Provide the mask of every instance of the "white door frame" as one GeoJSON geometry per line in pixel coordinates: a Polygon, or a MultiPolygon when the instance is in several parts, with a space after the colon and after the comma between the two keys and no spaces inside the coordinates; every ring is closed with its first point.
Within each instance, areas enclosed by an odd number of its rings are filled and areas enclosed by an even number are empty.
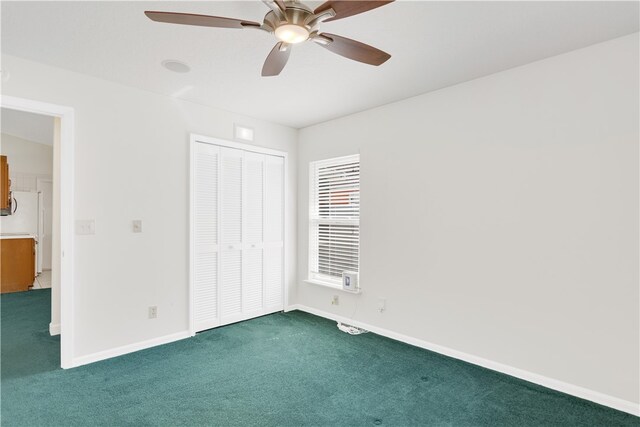
{"type": "Polygon", "coordinates": [[[194,316],[194,275],[194,251],[193,247],[194,241],[194,213],[193,206],[194,202],[195,174],[195,158],[197,143],[203,143],[215,145],[223,147],[233,148],[256,153],[282,157],[284,161],[283,168],[283,201],[284,201],[283,212],[283,310],[287,310],[288,304],[288,258],[287,254],[288,246],[287,241],[288,237],[287,226],[287,211],[289,204],[289,192],[287,191],[288,179],[288,153],[286,152],[262,147],[250,144],[242,143],[204,136],[191,133],[190,138],[189,169],[190,176],[189,189],[189,281],[189,332],[192,337],[196,334],[194,316]]]}
{"type": "MultiPolygon", "coordinates": [[[[38,263],[40,267],[42,266],[42,254],[44,251],[42,244],[43,237],[40,234],[40,226],[42,225],[44,230],[44,224],[41,224],[42,212],[43,209],[42,206],[39,206],[39,211],[38,218],[39,216],[38,231],[39,239],[38,246],[39,244],[38,250],[40,254],[38,263]]],[[[52,193],[53,193],[53,179],[47,178],[36,178],[36,190],[39,194],[39,202],[41,197],[43,199],[41,188],[42,183],[52,183],[52,193]]],[[[42,268],[39,268],[38,271],[39,273],[42,272],[42,268]]],[[[53,199],[53,194],[50,195],[53,199]]]]}
{"type": "Polygon", "coordinates": [[[60,278],[59,288],[60,296],[61,368],[73,368],[74,328],[74,226],[74,129],[74,108],[52,104],[10,96],[2,95],[0,105],[4,108],[55,117],[60,119],[60,163],[59,167],[60,209],[59,215],[60,221],[60,264],[51,268],[59,268],[60,278]]]}

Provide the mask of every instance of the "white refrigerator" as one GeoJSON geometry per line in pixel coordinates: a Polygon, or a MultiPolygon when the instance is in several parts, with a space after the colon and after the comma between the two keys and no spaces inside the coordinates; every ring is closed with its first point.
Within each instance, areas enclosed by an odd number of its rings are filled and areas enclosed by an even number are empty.
{"type": "Polygon", "coordinates": [[[42,246],[39,241],[40,230],[42,226],[41,213],[41,193],[34,192],[14,191],[11,193],[12,199],[11,215],[4,216],[0,217],[0,233],[5,234],[26,234],[33,235],[36,240],[36,274],[42,273],[42,246]]]}

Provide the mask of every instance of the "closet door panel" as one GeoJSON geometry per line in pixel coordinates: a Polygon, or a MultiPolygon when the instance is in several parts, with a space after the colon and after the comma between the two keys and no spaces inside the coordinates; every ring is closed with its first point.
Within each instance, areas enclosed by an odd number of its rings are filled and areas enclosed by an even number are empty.
{"type": "Polygon", "coordinates": [[[284,227],[284,158],[272,156],[265,156],[265,207],[264,212],[265,218],[264,263],[263,267],[265,284],[264,285],[264,295],[265,307],[276,309],[283,307],[284,263],[283,253],[284,227]]]}
{"type": "Polygon", "coordinates": [[[270,156],[265,156],[265,207],[264,211],[265,217],[265,231],[264,242],[277,242],[282,243],[284,236],[284,159],[280,157],[270,156]]]}
{"type": "Polygon", "coordinates": [[[254,248],[259,244],[261,245],[264,239],[264,214],[263,216],[265,194],[264,187],[264,170],[265,156],[254,153],[246,152],[244,156],[244,192],[245,208],[243,214],[245,232],[243,242],[250,247],[254,248]]]}
{"type": "Polygon", "coordinates": [[[222,322],[227,318],[232,317],[242,313],[242,252],[239,250],[226,250],[222,251],[221,262],[221,312],[222,322]]]}
{"type": "Polygon", "coordinates": [[[242,290],[243,312],[249,313],[263,309],[263,250],[259,248],[258,249],[252,248],[243,250],[243,279],[242,290]]]}
{"type": "Polygon", "coordinates": [[[194,214],[193,231],[194,235],[193,274],[193,299],[194,319],[196,331],[214,327],[219,320],[218,305],[218,240],[219,164],[219,147],[206,144],[197,144],[194,156],[194,185],[193,202],[194,214]]]}
{"type": "Polygon", "coordinates": [[[229,148],[221,148],[221,188],[222,220],[222,242],[226,245],[228,250],[230,245],[240,245],[243,239],[242,230],[243,202],[242,198],[243,190],[243,151],[229,148]]]}
{"type": "Polygon", "coordinates": [[[264,170],[265,156],[258,153],[244,152],[244,212],[243,218],[244,226],[243,253],[243,283],[242,296],[244,313],[249,313],[261,310],[263,306],[263,260],[264,204],[264,170]]]}
{"type": "Polygon", "coordinates": [[[265,283],[264,290],[265,308],[271,308],[278,309],[283,307],[283,249],[282,247],[273,247],[265,250],[264,263],[264,271],[265,283]]]}
{"type": "Polygon", "coordinates": [[[221,172],[220,176],[221,182],[221,267],[221,281],[220,292],[222,321],[226,318],[242,314],[242,246],[243,232],[242,228],[243,206],[243,151],[224,147],[221,149],[221,172]]]}

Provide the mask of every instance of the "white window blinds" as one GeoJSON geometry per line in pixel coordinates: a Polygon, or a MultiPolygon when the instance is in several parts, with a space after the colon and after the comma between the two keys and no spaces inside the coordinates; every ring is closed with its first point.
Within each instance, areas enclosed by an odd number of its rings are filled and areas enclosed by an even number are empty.
{"type": "Polygon", "coordinates": [[[339,285],[341,284],[343,271],[359,272],[359,227],[360,205],[360,168],[359,155],[343,157],[313,162],[310,165],[310,218],[309,279],[339,285]]]}

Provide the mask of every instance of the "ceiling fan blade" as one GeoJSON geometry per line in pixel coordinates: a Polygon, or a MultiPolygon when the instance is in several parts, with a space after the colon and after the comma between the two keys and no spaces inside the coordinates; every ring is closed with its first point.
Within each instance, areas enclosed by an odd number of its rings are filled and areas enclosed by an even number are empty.
{"type": "Polygon", "coordinates": [[[178,24],[210,27],[229,28],[259,27],[262,25],[256,22],[229,18],[205,15],[182,13],[151,11],[145,11],[145,15],[150,19],[157,22],[178,24]]]}
{"type": "Polygon", "coordinates": [[[327,19],[323,22],[328,22],[344,18],[365,12],[385,5],[393,2],[393,0],[374,0],[370,1],[348,0],[328,0],[314,10],[314,14],[317,15],[330,9],[334,10],[336,14],[335,16],[327,19]]]}
{"type": "Polygon", "coordinates": [[[266,59],[262,71],[262,76],[278,76],[285,66],[289,58],[291,50],[291,46],[283,42],[278,42],[274,47],[266,59]]]}
{"type": "Polygon", "coordinates": [[[328,33],[321,33],[318,38],[318,44],[334,53],[350,59],[372,65],[379,66],[388,60],[392,56],[385,52],[373,47],[354,40],[328,33]]]}

